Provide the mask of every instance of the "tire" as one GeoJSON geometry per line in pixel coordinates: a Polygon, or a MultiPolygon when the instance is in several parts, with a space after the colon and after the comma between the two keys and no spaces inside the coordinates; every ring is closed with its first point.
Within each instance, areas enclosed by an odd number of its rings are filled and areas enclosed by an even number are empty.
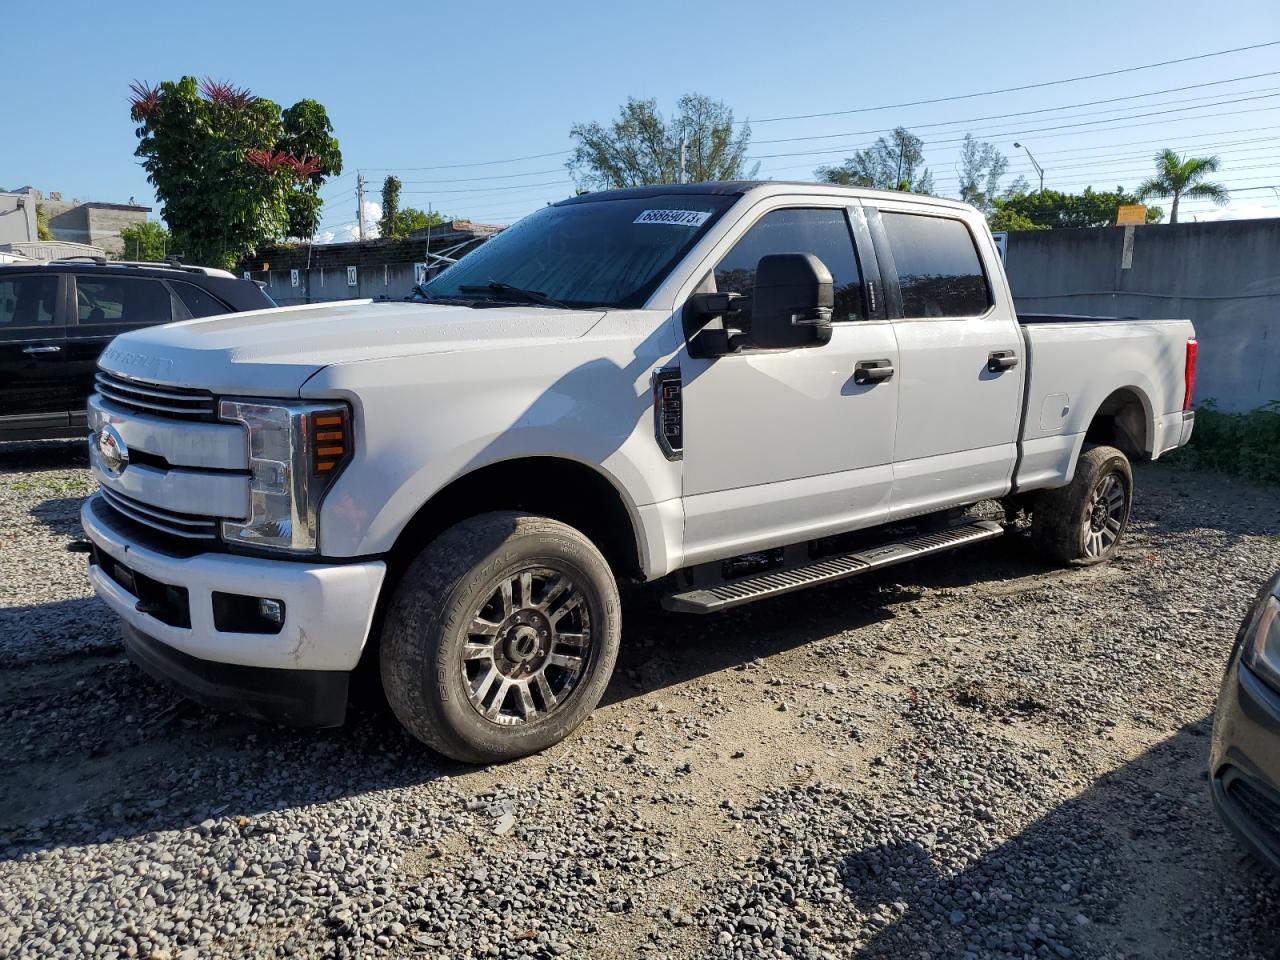
{"type": "Polygon", "coordinates": [[[549,518],[504,511],[472,517],[446,530],[414,559],[392,595],[383,629],[379,654],[382,685],[393,712],[406,729],[435,752],[466,763],[500,762],[536,753],[560,741],[581,724],[598,703],[612,674],[620,641],[621,610],[615,578],[600,551],[579,531],[549,518]]]}
{"type": "Polygon", "coordinates": [[[1033,546],[1046,559],[1063,564],[1086,566],[1107,561],[1115,556],[1128,525],[1132,504],[1133,480],[1129,460],[1121,450],[1108,446],[1094,446],[1084,450],[1080,456],[1071,483],[1063,487],[1041,492],[1037,497],[1032,514],[1031,535],[1033,546]]]}

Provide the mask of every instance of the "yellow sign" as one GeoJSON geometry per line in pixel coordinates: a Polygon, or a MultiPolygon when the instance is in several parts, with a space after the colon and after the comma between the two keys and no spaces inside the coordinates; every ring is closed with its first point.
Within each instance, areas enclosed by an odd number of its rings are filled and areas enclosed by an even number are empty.
{"type": "Polygon", "coordinates": [[[1142,225],[1146,223],[1146,206],[1142,204],[1129,204],[1119,206],[1116,221],[1116,226],[1131,225],[1142,225]]]}

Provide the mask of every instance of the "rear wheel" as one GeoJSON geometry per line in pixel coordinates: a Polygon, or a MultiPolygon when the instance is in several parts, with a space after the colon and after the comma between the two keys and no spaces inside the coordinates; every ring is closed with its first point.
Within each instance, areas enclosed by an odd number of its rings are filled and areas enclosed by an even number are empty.
{"type": "Polygon", "coordinates": [[[1032,541],[1037,550],[1049,560],[1075,565],[1090,565],[1111,559],[1115,554],[1126,530],[1131,511],[1133,483],[1130,463],[1123,452],[1111,446],[1097,446],[1086,449],[1080,456],[1072,482],[1064,487],[1042,492],[1037,496],[1032,517],[1032,541]]]}
{"type": "Polygon", "coordinates": [[[394,593],[383,633],[380,658],[383,685],[393,711],[411,733],[437,752],[464,762],[499,762],[536,752],[562,740],[585,719],[598,702],[612,673],[620,637],[620,604],[612,573],[597,548],[578,531],[554,520],[515,513],[493,513],[463,521],[429,544],[411,565],[394,593]]]}

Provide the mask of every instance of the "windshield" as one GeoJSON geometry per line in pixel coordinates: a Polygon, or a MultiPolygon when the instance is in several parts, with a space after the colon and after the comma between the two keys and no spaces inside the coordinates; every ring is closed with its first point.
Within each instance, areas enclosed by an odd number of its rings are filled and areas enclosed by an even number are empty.
{"type": "Polygon", "coordinates": [[[639,308],[694,244],[737,198],[732,196],[683,194],[589,202],[547,207],[517,222],[420,288],[428,297],[507,300],[517,299],[511,290],[502,291],[502,285],[535,293],[569,307],[639,308]]]}

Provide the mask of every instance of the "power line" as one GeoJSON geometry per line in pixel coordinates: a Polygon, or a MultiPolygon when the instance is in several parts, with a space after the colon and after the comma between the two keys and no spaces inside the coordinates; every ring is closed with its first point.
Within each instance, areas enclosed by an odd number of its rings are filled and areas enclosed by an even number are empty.
{"type": "MultiPolygon", "coordinates": [[[[1055,112],[1098,104],[1175,92],[1192,88],[1185,87],[1125,97],[1003,114],[919,124],[912,124],[911,131],[942,127],[962,127],[966,124],[1055,112]]],[[[1187,98],[1117,107],[1056,118],[1061,119],[1095,116],[1129,109],[1192,103],[1196,101],[1211,100],[1229,94],[1215,93],[1203,97],[1187,98]]],[[[860,136],[892,132],[898,128],[891,127],[827,134],[752,141],[755,144],[765,144],[834,139],[844,136],[860,136]]],[[[1231,95],[1242,93],[1274,94],[1279,88],[1272,87],[1233,92],[1231,95]]],[[[1269,76],[1280,75],[1280,70],[1267,74],[1260,74],[1256,76],[1269,76]]],[[[1220,101],[1227,103],[1239,101],[1220,101]]]]}
{"type": "Polygon", "coordinates": [[[401,180],[402,184],[445,184],[507,179],[564,172],[564,167],[558,167],[542,170],[519,173],[439,180],[401,180]]]}
{"type": "MultiPolygon", "coordinates": [[[[1049,132],[1080,127],[1097,127],[1103,124],[1124,122],[1145,117],[1177,113],[1213,106],[1219,106],[1248,100],[1267,99],[1278,95],[1272,94],[1266,96],[1252,97],[1182,109],[1167,110],[1084,122],[994,133],[986,131],[980,131],[984,137],[991,138],[1023,137],[1028,134],[1049,132]]],[[[786,157],[813,156],[847,153],[874,145],[865,143],[814,151],[799,151],[751,156],[747,160],[759,160],[786,157]]],[[[1260,112],[1277,109],[1273,106],[1210,114],[1185,119],[1208,119],[1260,112]]],[[[951,143],[963,143],[964,137],[955,139],[927,142],[922,145],[926,147],[951,143]]],[[[1133,127],[1156,125],[1168,121],[1155,121],[1151,123],[1132,124],[1133,127]]]]}
{"type": "Polygon", "coordinates": [[[451,169],[467,167],[496,165],[534,159],[542,159],[555,156],[562,156],[572,153],[571,149],[562,151],[497,160],[425,166],[364,167],[366,170],[395,172],[401,170],[410,172],[428,170],[451,169]]]}
{"type": "MultiPolygon", "coordinates": [[[[1215,131],[1180,136],[1173,141],[1193,149],[1212,149],[1211,145],[1190,145],[1189,141],[1201,139],[1205,137],[1218,137],[1228,134],[1247,133],[1280,130],[1280,126],[1273,125],[1249,128],[1241,128],[1225,131],[1215,131]]],[[[1109,146],[1162,145],[1170,143],[1169,137],[1161,137],[1156,139],[1132,141],[1109,144],[1109,146]]],[[[773,167],[761,174],[770,176],[774,174],[788,171],[813,168],[813,162],[777,167],[773,167]]],[[[1092,146],[1042,152],[1041,156],[1053,156],[1068,153],[1088,152],[1099,148],[1092,146]]],[[[1264,137],[1251,140],[1224,142],[1225,144],[1271,141],[1276,137],[1264,137]]],[[[1085,130],[1064,134],[1057,134],[1046,139],[1087,134],[1093,132],[1085,130]]],[[[926,145],[944,150],[955,148],[936,142],[926,145]]],[[[963,141],[949,141],[954,144],[963,141]]]]}
{"type": "Polygon", "coordinates": [[[765,123],[857,114],[883,110],[935,104],[1060,85],[1152,69],[1165,66],[1201,60],[1280,45],[1278,40],[1197,55],[1080,76],[958,95],[860,108],[799,115],[773,117],[740,123],[765,123]]]}

